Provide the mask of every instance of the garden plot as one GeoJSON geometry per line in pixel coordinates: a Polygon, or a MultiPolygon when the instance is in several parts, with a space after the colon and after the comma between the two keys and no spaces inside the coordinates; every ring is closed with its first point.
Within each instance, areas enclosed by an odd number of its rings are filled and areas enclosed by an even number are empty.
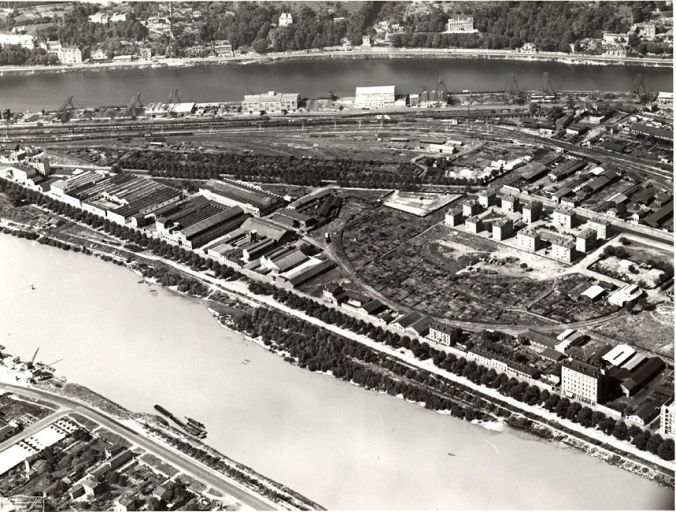
{"type": "Polygon", "coordinates": [[[622,276],[618,278],[626,282],[634,284],[638,284],[643,287],[654,288],[660,283],[664,272],[654,268],[648,268],[643,265],[638,265],[631,261],[626,259],[621,259],[614,256],[611,256],[603,260],[599,261],[598,267],[602,272],[612,276],[622,276]]]}

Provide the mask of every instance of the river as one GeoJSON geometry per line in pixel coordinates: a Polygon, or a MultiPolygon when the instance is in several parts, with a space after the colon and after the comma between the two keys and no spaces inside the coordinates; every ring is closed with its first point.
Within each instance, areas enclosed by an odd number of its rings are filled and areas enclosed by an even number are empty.
{"type": "Polygon", "coordinates": [[[247,64],[205,65],[185,68],[135,69],[104,71],[79,71],[22,76],[14,75],[0,76],[0,108],[21,111],[59,108],[67,97],[74,96],[75,106],[126,105],[137,92],[142,92],[142,102],[165,101],[173,88],[179,88],[179,96],[184,101],[241,101],[243,94],[272,90],[299,92],[302,97],[314,98],[328,95],[331,91],[340,96],[353,96],[356,85],[396,85],[398,93],[419,92],[424,89],[435,89],[439,78],[444,80],[449,90],[458,91],[466,89],[477,91],[504,89],[510,73],[514,73],[519,86],[526,89],[540,89],[543,83],[543,73],[547,72],[553,85],[561,90],[600,90],[629,91],[637,74],[641,72],[646,87],[651,91],[671,91],[673,87],[673,70],[669,68],[650,68],[626,66],[591,66],[546,62],[532,62],[477,59],[417,59],[340,59],[247,64]]]}
{"type": "Polygon", "coordinates": [[[376,393],[294,367],[237,334],[221,328],[198,301],[180,297],[162,288],[138,283],[138,277],[126,269],[80,254],[67,252],[7,236],[0,236],[0,341],[10,351],[28,359],[39,346],[38,360],[55,364],[59,373],[94,390],[132,410],[150,412],[156,402],[178,415],[200,418],[209,428],[208,442],[222,452],[332,509],[674,509],[672,491],[569,448],[507,429],[500,434],[423,408],[386,395],[376,393]]]}

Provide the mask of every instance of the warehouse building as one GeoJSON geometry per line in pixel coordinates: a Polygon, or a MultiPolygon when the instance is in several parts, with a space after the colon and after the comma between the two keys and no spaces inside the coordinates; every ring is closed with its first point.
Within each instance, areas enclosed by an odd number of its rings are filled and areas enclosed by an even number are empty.
{"type": "Polygon", "coordinates": [[[219,180],[211,179],[200,187],[199,193],[208,199],[227,206],[239,206],[245,211],[256,217],[260,217],[270,213],[283,204],[282,198],[276,195],[251,186],[244,185],[231,180],[219,180]]]}
{"type": "Polygon", "coordinates": [[[354,107],[358,108],[368,108],[366,109],[394,106],[395,100],[395,85],[390,86],[356,87],[354,107]]]}
{"type": "Polygon", "coordinates": [[[300,101],[300,97],[298,93],[278,93],[274,91],[269,91],[264,94],[245,95],[242,102],[242,113],[254,114],[258,114],[262,112],[269,113],[274,113],[297,112],[300,101]]]}

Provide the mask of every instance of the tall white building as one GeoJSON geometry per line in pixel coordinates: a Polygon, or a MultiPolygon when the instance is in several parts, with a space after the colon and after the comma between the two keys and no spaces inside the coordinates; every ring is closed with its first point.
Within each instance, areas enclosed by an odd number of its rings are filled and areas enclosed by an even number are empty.
{"type": "Polygon", "coordinates": [[[354,106],[358,108],[378,108],[388,106],[393,106],[395,101],[395,85],[390,86],[358,87],[356,87],[355,100],[354,106]]]}
{"type": "Polygon", "coordinates": [[[18,45],[24,48],[28,49],[32,49],[34,46],[34,39],[32,35],[20,34],[0,33],[0,46],[11,45],[18,45]]]}
{"type": "Polygon", "coordinates": [[[460,16],[458,17],[452,17],[447,20],[447,33],[461,33],[474,32],[474,18],[470,16],[466,17],[460,16]]]}
{"type": "Polygon", "coordinates": [[[661,406],[660,419],[660,426],[659,431],[661,435],[665,436],[669,436],[673,437],[676,430],[676,419],[674,415],[675,403],[673,399],[669,402],[661,406]]]}
{"type": "Polygon", "coordinates": [[[595,404],[602,400],[603,396],[603,375],[599,369],[583,362],[575,360],[569,360],[562,365],[561,372],[561,389],[564,394],[570,396],[575,399],[586,403],[595,404]]]}
{"type": "Polygon", "coordinates": [[[282,13],[279,18],[278,23],[279,27],[285,27],[290,25],[293,23],[293,19],[291,13],[282,13]]]}
{"type": "Polygon", "coordinates": [[[59,61],[63,64],[77,64],[82,63],[82,57],[80,49],[76,47],[61,47],[58,52],[58,57],[59,61]]]}

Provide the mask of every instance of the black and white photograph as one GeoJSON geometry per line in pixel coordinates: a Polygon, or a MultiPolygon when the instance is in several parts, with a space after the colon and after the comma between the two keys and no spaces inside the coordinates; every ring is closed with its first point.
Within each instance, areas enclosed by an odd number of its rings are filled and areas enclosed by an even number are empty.
{"type": "Polygon", "coordinates": [[[0,0],[0,512],[181,511],[673,510],[675,506],[673,2],[669,1],[358,1],[0,0]]]}

